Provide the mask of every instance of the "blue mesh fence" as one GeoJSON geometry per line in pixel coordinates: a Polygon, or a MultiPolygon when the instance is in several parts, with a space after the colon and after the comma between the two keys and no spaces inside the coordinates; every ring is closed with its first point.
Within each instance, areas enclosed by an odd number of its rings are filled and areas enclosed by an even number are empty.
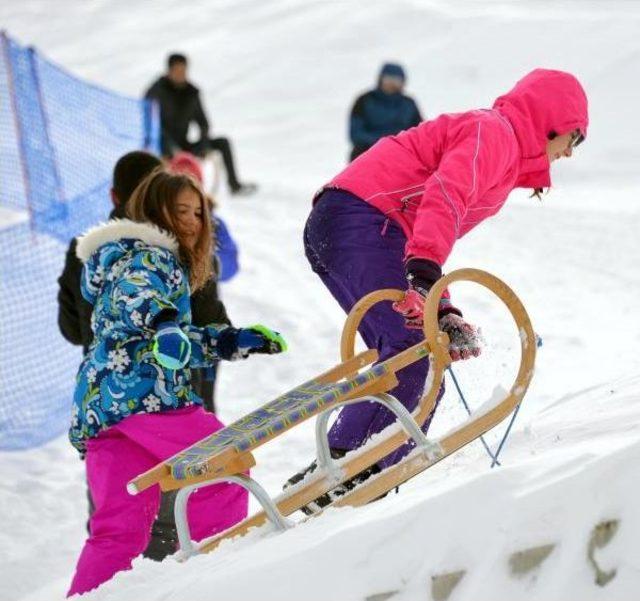
{"type": "Polygon", "coordinates": [[[76,371],[81,358],[81,351],[63,339],[57,325],[57,280],[62,270],[69,241],[88,227],[107,218],[111,208],[109,193],[113,165],[122,154],[137,149],[158,150],[159,121],[148,102],[119,95],[79,79],[42,57],[36,50],[22,46],[2,32],[0,65],[0,449],[28,448],[42,443],[64,432],[68,426],[76,371]]]}

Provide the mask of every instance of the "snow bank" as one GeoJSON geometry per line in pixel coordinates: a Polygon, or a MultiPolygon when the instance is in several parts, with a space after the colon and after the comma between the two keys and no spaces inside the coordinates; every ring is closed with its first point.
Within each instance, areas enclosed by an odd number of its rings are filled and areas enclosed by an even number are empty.
{"type": "Polygon", "coordinates": [[[253,533],[249,540],[230,541],[213,554],[195,558],[183,565],[170,560],[160,565],[138,560],[133,571],[119,576],[88,598],[102,601],[239,599],[261,598],[267,601],[339,599],[343,601],[390,598],[396,600],[436,599],[444,576],[464,572],[450,599],[457,601],[483,599],[505,600],[634,599],[640,582],[640,515],[637,510],[640,493],[637,466],[640,459],[640,376],[566,398],[544,413],[515,437],[509,466],[489,471],[484,460],[457,467],[447,462],[402,487],[400,493],[363,508],[334,509],[281,535],[267,534],[267,527],[253,533]],[[613,536],[606,546],[590,551],[601,572],[616,572],[604,587],[596,585],[597,571],[587,557],[596,525],[613,522],[613,536]]]}

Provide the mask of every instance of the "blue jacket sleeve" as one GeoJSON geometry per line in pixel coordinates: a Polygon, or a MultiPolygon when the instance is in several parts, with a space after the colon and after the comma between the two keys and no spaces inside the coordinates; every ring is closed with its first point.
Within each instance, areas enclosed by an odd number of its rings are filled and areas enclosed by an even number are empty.
{"type": "Polygon", "coordinates": [[[187,326],[186,331],[188,337],[191,343],[191,355],[189,361],[189,367],[194,368],[203,368],[210,367],[221,360],[217,350],[217,336],[224,330],[229,327],[227,324],[212,324],[204,327],[199,327],[192,325],[187,326]]]}
{"type": "MultiPolygon", "coordinates": [[[[136,254],[131,263],[120,276],[114,288],[113,300],[116,304],[120,318],[128,331],[155,332],[159,322],[173,320],[178,321],[178,300],[190,294],[187,277],[174,255],[170,251],[144,250],[136,254]]],[[[191,357],[188,365],[195,368],[208,367],[220,360],[216,344],[218,335],[229,326],[225,324],[213,324],[202,327],[178,322],[179,327],[187,334],[191,344],[191,357]]]]}
{"type": "Polygon", "coordinates": [[[238,246],[232,238],[224,221],[218,217],[215,218],[216,230],[217,254],[221,264],[221,270],[218,281],[223,282],[231,279],[239,272],[238,251],[238,246]]]}

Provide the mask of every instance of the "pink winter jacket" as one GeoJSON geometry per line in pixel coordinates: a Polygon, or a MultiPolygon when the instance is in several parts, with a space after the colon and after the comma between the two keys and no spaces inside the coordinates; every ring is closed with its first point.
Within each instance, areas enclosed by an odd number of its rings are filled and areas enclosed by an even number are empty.
{"type": "Polygon", "coordinates": [[[446,114],[393,136],[384,138],[349,165],[324,188],[339,188],[350,192],[378,209],[400,225],[407,237],[406,258],[424,258],[443,265],[456,241],[478,224],[499,211],[514,187],[540,188],[550,186],[549,161],[546,154],[547,135],[552,131],[559,135],[578,129],[586,136],[588,123],[587,98],[578,80],[570,74],[559,71],[536,69],[521,79],[511,91],[497,99],[492,108],[456,114],[446,114]]]}

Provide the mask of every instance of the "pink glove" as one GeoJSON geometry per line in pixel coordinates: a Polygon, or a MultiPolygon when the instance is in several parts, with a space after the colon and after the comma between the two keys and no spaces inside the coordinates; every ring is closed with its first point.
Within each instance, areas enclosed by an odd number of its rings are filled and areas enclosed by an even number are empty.
{"type": "MultiPolygon", "coordinates": [[[[448,334],[450,340],[449,351],[452,361],[480,356],[482,348],[482,340],[480,330],[464,320],[460,311],[452,305],[448,298],[442,298],[439,304],[439,329],[448,334]]],[[[425,296],[411,287],[405,294],[403,299],[393,303],[393,309],[404,317],[406,327],[412,329],[423,329],[423,310],[425,296]]]]}
{"type": "Polygon", "coordinates": [[[423,310],[425,297],[413,288],[408,288],[403,299],[392,304],[393,310],[401,314],[405,319],[405,324],[407,328],[414,329],[422,329],[423,325],[423,310]]]}
{"type": "MultiPolygon", "coordinates": [[[[394,302],[392,306],[394,310],[402,315],[405,319],[407,328],[412,329],[423,329],[423,311],[425,299],[427,295],[426,291],[420,288],[412,288],[407,290],[403,299],[399,301],[394,302]]],[[[450,313],[454,313],[462,317],[461,311],[452,305],[448,296],[440,299],[438,314],[439,319],[450,313]]]]}
{"type": "Polygon", "coordinates": [[[473,325],[468,323],[458,314],[452,312],[442,316],[439,320],[439,326],[440,330],[448,334],[450,340],[449,349],[449,353],[452,361],[464,360],[474,357],[478,357],[482,351],[482,339],[480,329],[473,325]]]}

